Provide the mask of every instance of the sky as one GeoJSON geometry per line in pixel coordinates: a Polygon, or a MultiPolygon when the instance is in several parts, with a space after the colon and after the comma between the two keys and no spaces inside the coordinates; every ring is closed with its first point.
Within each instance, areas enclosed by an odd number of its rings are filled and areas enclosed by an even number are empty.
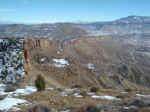
{"type": "Polygon", "coordinates": [[[128,16],[132,15],[145,16],[150,16],[150,0],[1,0],[0,3],[0,21],[16,22],[33,23],[44,23],[51,22],[49,23],[58,22],[84,22],[105,21],[109,21],[128,16]]]}

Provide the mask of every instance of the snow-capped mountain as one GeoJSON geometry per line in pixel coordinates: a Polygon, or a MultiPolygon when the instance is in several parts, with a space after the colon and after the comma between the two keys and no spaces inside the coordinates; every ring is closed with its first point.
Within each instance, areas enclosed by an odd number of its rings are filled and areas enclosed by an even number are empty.
{"type": "MultiPolygon", "coordinates": [[[[56,40],[60,38],[59,34],[61,30],[65,33],[66,33],[70,30],[72,30],[69,36],[72,37],[70,38],[77,36],[75,35],[80,35],[77,37],[83,36],[83,33],[79,32],[82,31],[87,32],[91,35],[120,35],[137,34],[150,33],[150,17],[146,16],[129,16],[127,17],[126,17],[112,21],[105,22],[101,22],[83,23],[64,23],[46,24],[36,24],[32,25],[18,24],[0,24],[0,37],[3,38],[13,37],[18,38],[29,38],[31,37],[37,39],[37,38],[56,39],[56,40]]],[[[84,33],[84,36],[88,35],[86,34],[88,33],[84,33]]]]}

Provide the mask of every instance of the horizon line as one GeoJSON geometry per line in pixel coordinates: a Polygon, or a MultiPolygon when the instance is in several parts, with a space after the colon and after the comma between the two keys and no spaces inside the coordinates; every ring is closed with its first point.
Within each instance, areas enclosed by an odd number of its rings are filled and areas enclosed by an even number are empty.
{"type": "Polygon", "coordinates": [[[119,17],[116,19],[108,20],[104,20],[100,21],[102,20],[96,20],[88,21],[84,20],[86,21],[82,20],[68,21],[52,21],[54,22],[50,21],[46,21],[32,22],[18,22],[6,20],[7,21],[3,20],[0,20],[0,24],[19,24],[30,25],[34,24],[32,25],[37,24],[57,24],[61,23],[59,24],[63,23],[67,23],[70,24],[68,23],[81,24],[95,23],[98,22],[109,22],[117,20],[124,18],[130,17],[134,16],[132,17],[150,17],[150,16],[145,16],[141,15],[143,16],[135,15],[130,15],[128,16],[119,17]]]}

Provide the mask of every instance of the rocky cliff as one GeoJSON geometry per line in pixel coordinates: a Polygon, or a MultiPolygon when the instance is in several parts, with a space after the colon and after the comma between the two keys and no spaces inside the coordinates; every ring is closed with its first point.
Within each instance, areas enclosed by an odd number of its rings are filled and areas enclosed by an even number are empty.
{"type": "Polygon", "coordinates": [[[38,54],[34,54],[34,56],[38,56],[48,54],[49,51],[51,51],[51,49],[55,51],[50,53],[54,54],[56,53],[56,49],[59,44],[57,42],[53,41],[54,42],[47,40],[24,40],[23,44],[24,46],[24,54],[25,62],[24,67],[27,75],[28,75],[30,70],[31,70],[31,52],[35,50],[39,51],[37,52],[39,53],[40,51],[43,53],[38,54]]]}
{"type": "Polygon", "coordinates": [[[27,49],[25,50],[29,49],[28,50],[34,48],[43,48],[41,49],[52,47],[50,46],[55,46],[56,44],[56,42],[54,42],[47,40],[24,40],[24,49],[27,49]]]}
{"type": "Polygon", "coordinates": [[[88,38],[84,38],[77,40],[75,40],[64,46],[63,45],[63,50],[61,54],[57,52],[61,44],[55,41],[43,40],[24,40],[24,46],[25,68],[26,74],[30,74],[29,78],[38,74],[44,74],[47,79],[48,84],[53,79],[57,81],[61,85],[68,86],[70,87],[76,85],[81,85],[86,87],[89,86],[98,86],[102,88],[127,88],[136,89],[142,87],[142,86],[149,87],[150,83],[149,82],[150,78],[148,74],[150,70],[146,68],[149,66],[149,60],[148,62],[149,56],[146,55],[142,57],[143,53],[136,52],[134,47],[129,45],[119,43],[112,39],[107,37],[101,38],[94,38],[90,37],[88,38]]]}

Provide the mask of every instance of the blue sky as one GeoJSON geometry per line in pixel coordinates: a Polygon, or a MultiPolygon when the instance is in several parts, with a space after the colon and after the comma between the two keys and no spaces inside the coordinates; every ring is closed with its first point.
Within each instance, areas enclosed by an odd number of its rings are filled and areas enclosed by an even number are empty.
{"type": "Polygon", "coordinates": [[[107,21],[112,20],[131,15],[150,16],[150,0],[1,0],[0,3],[0,21],[4,21],[23,22],[28,23],[49,22],[67,22],[65,21],[71,22],[75,22],[82,21],[86,22],[99,21],[107,21]]]}

